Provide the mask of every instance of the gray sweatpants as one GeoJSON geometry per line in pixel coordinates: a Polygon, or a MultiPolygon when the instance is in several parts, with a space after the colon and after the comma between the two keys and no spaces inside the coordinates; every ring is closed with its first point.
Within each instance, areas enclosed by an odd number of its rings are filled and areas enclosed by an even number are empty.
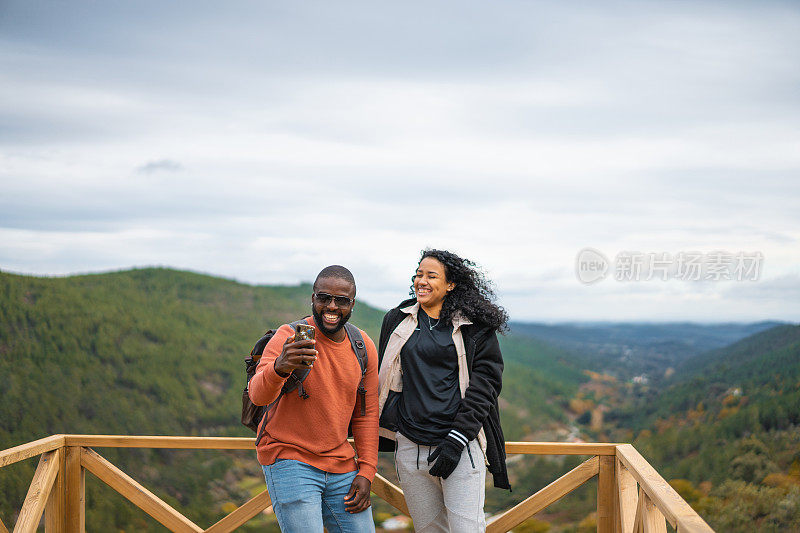
{"type": "Polygon", "coordinates": [[[436,448],[418,445],[397,432],[397,447],[395,459],[398,477],[413,521],[415,531],[419,533],[447,533],[484,532],[486,527],[484,514],[485,482],[486,469],[482,453],[476,440],[470,441],[468,445],[462,452],[461,458],[455,470],[447,479],[431,476],[428,471],[432,464],[428,463],[427,458],[436,448]]]}

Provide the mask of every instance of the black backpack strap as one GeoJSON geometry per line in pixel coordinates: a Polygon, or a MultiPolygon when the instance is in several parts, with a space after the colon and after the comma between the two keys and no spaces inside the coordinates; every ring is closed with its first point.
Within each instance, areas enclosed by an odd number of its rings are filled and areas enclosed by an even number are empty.
{"type": "Polygon", "coordinates": [[[366,412],[366,390],[364,386],[364,381],[367,365],[367,354],[364,340],[359,329],[355,326],[349,323],[345,323],[345,329],[350,340],[353,350],[357,357],[361,370],[361,380],[358,389],[358,394],[361,401],[361,416],[365,416],[366,412]]]}
{"type": "Polygon", "coordinates": [[[277,404],[284,394],[282,389],[277,398],[272,402],[266,406],[261,422],[261,426],[257,435],[256,441],[255,445],[258,446],[262,437],[263,437],[263,433],[266,427],[266,420],[268,415],[273,407],[277,404]]]}
{"type": "MultiPolygon", "coordinates": [[[[304,388],[302,384],[309,374],[310,369],[303,369],[301,370],[294,370],[287,379],[282,388],[277,398],[272,402],[266,406],[261,422],[261,427],[256,439],[256,447],[263,436],[263,432],[266,426],[266,419],[269,413],[277,404],[283,395],[298,388],[298,394],[301,398],[306,399],[310,397],[304,388]]],[[[289,326],[295,329],[296,325],[303,323],[309,324],[307,318],[291,322],[289,326]]]]}

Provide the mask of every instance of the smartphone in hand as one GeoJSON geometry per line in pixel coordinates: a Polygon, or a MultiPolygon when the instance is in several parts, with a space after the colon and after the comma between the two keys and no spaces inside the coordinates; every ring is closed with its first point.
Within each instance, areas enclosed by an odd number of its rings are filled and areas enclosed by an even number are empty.
{"type": "MultiPolygon", "coordinates": [[[[315,339],[315,327],[307,324],[297,324],[295,327],[294,341],[305,340],[311,340],[315,339]]],[[[310,367],[310,363],[304,360],[303,364],[310,367]]]]}
{"type": "Polygon", "coordinates": [[[297,324],[295,327],[295,341],[304,340],[311,340],[315,339],[315,330],[314,326],[309,325],[305,324],[297,324]]]}

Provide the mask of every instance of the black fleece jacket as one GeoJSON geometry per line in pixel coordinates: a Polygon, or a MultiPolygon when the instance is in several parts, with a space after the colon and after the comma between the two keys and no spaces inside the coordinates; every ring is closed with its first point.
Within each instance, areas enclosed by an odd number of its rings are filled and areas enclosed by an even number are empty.
{"type": "MultiPolygon", "coordinates": [[[[469,383],[452,426],[470,440],[476,438],[479,431],[483,427],[487,441],[487,452],[488,470],[493,474],[494,486],[510,490],[506,466],[505,442],[500,423],[497,399],[502,387],[503,361],[495,329],[478,324],[471,324],[461,327],[466,353],[469,377],[469,383]]],[[[380,366],[391,334],[407,315],[401,309],[413,304],[417,301],[411,298],[385,314],[380,336],[378,351],[380,366]]],[[[381,438],[381,451],[389,451],[394,449],[394,443],[381,438]]]]}

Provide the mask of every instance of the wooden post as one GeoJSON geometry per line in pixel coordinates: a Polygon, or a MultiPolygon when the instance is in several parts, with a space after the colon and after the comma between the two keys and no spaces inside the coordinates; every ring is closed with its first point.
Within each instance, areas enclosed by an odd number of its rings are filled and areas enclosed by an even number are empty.
{"type": "Polygon", "coordinates": [[[65,496],[66,456],[65,449],[61,447],[61,451],[59,458],[58,473],[52,490],[45,509],[45,533],[64,533],[66,516],[65,507],[65,496]]]}
{"type": "Polygon", "coordinates": [[[622,444],[617,446],[617,457],[625,468],[630,472],[651,501],[666,520],[681,533],[713,533],[712,529],[705,522],[630,444],[622,444]]]}
{"type": "Polygon", "coordinates": [[[618,517],[617,521],[620,533],[631,533],[634,529],[638,500],[637,483],[633,476],[622,464],[617,458],[616,461],[617,495],[618,517]]]}
{"type": "Polygon", "coordinates": [[[81,464],[81,458],[82,448],[79,446],[67,446],[65,449],[66,452],[65,475],[65,529],[67,533],[85,533],[85,471],[81,464]]]}
{"type": "Polygon", "coordinates": [[[640,491],[640,502],[643,498],[644,503],[640,506],[643,512],[642,521],[643,529],[644,533],[667,533],[665,517],[656,506],[644,491],[640,491]]]}
{"type": "Polygon", "coordinates": [[[614,503],[615,497],[615,456],[600,456],[597,490],[597,533],[614,533],[616,515],[614,503]]]}

